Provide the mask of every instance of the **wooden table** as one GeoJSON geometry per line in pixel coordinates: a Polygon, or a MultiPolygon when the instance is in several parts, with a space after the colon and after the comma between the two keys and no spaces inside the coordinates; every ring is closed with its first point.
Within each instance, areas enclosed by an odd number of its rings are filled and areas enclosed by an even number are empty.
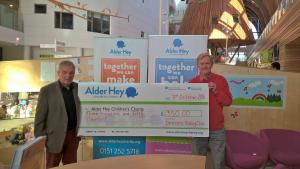
{"type": "Polygon", "coordinates": [[[188,155],[153,154],[149,154],[145,155],[123,156],[106,158],[86,161],[81,161],[77,163],[67,165],[53,168],[54,169],[97,169],[101,168],[110,169],[205,169],[205,163],[206,159],[204,156],[188,155]]]}

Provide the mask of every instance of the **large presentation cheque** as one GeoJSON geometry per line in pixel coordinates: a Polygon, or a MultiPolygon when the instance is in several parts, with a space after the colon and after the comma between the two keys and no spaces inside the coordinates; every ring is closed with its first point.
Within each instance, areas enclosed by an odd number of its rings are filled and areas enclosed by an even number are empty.
{"type": "Polygon", "coordinates": [[[209,107],[208,88],[207,84],[162,84],[124,84],[96,83],[79,83],[79,96],[81,100],[82,111],[81,120],[79,131],[79,135],[84,136],[170,136],[193,137],[207,137],[209,132],[208,115],[209,107]]]}

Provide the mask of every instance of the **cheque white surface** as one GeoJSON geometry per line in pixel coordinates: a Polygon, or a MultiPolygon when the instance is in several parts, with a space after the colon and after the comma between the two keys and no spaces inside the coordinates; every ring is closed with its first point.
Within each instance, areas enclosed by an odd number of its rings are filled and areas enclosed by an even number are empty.
{"type": "Polygon", "coordinates": [[[86,136],[171,136],[194,137],[203,137],[208,136],[208,113],[209,109],[208,105],[208,84],[127,84],[91,83],[79,83],[79,96],[81,100],[82,112],[81,121],[79,131],[79,135],[86,136]]]}

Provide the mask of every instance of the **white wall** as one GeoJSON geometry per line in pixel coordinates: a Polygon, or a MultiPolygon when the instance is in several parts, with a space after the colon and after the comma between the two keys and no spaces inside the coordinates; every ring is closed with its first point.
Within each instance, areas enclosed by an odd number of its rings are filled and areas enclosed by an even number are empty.
{"type": "MultiPolygon", "coordinates": [[[[54,28],[54,11],[62,11],[49,2],[44,0],[20,0],[20,6],[24,20],[25,45],[29,45],[38,46],[42,43],[53,43],[54,39],[66,42],[66,46],[72,47],[89,48],[93,48],[93,36],[102,37],[108,35],[97,33],[87,32],[87,21],[77,16],[73,16],[73,30],[65,29],[58,29],[54,28]],[[47,14],[34,14],[34,3],[39,4],[47,4],[47,14]]],[[[61,2],[67,3],[76,6],[78,1],[86,9],[102,12],[109,9],[112,14],[123,16],[130,16],[130,20],[122,19],[114,17],[111,17],[111,36],[140,37],[140,32],[143,31],[147,34],[158,34],[158,26],[159,0],[144,0],[144,4],[141,0],[83,0],[79,1],[69,0],[61,0],[61,2]]],[[[76,13],[82,16],[87,14],[82,10],[72,10],[76,13]]],[[[162,0],[164,5],[169,0],[162,0]]]]}
{"type": "Polygon", "coordinates": [[[169,7],[170,5],[169,0],[161,0],[162,2],[162,23],[161,27],[162,25],[162,30],[161,34],[166,35],[168,35],[169,29],[169,7]]]}
{"type": "Polygon", "coordinates": [[[170,16],[170,22],[175,23],[179,23],[179,24],[181,23],[185,13],[187,6],[186,2],[184,1],[178,1],[178,3],[176,5],[174,14],[170,16]]]}
{"type": "Polygon", "coordinates": [[[169,1],[167,0],[144,0],[144,4],[142,0],[123,0],[119,2],[118,13],[123,16],[129,17],[129,22],[126,20],[122,20],[117,18],[113,18],[112,32],[115,36],[136,37],[140,37],[141,31],[145,32],[145,37],[148,35],[155,35],[159,34],[159,24],[160,20],[159,16],[160,12],[160,1],[161,1],[162,5],[161,7],[163,12],[162,15],[161,22],[165,21],[165,24],[162,23],[161,34],[167,34],[168,32],[168,17],[169,1]]]}
{"type": "Polygon", "coordinates": [[[145,32],[146,35],[153,34],[158,34],[158,24],[159,20],[158,16],[159,6],[159,0],[145,0],[144,3],[140,0],[122,0],[124,1],[120,1],[120,4],[118,8],[118,11],[120,15],[127,17],[129,16],[129,21],[116,18],[113,18],[112,27],[112,31],[115,36],[136,37],[140,37],[141,31],[145,32]]]}
{"type": "Polygon", "coordinates": [[[0,43],[1,41],[4,42],[9,43],[15,45],[16,43],[16,39],[18,36],[19,40],[18,45],[23,45],[24,41],[24,34],[21,32],[11,29],[1,26],[0,27],[0,43]]]}
{"type": "Polygon", "coordinates": [[[20,30],[21,30],[18,24],[18,12],[13,9],[8,7],[7,5],[1,4],[0,5],[0,22],[2,26],[13,29],[20,30]]]}
{"type": "MultiPolygon", "coordinates": [[[[55,38],[56,40],[65,42],[66,46],[73,47],[80,47],[85,48],[92,47],[93,41],[93,36],[107,36],[107,35],[96,33],[87,32],[87,22],[86,20],[76,16],[73,16],[73,29],[58,29],[54,28],[54,16],[55,11],[62,11],[57,7],[48,1],[42,0],[20,0],[20,7],[22,12],[24,25],[25,41],[26,45],[38,46],[41,44],[49,43],[53,43],[55,38]],[[47,4],[47,14],[34,14],[34,4],[47,4]]],[[[103,0],[99,1],[95,0],[89,0],[88,5],[85,6],[86,9],[96,10],[95,7],[101,7],[96,11],[100,11],[102,10],[101,6],[112,6],[112,3],[109,3],[109,0],[103,0]]],[[[85,11],[75,10],[73,11],[82,16],[83,15],[87,15],[85,11]]],[[[62,2],[68,3],[75,6],[77,1],[66,0],[62,2]]],[[[85,4],[86,0],[85,1],[81,0],[81,4],[85,4]]]]}
{"type": "Polygon", "coordinates": [[[24,42],[24,34],[21,32],[15,30],[0,26],[0,47],[2,47],[3,51],[2,49],[3,60],[16,60],[23,59],[24,51],[22,46],[24,42]],[[18,37],[19,41],[17,39],[18,37]]]}
{"type": "MultiPolygon", "coordinates": [[[[22,53],[23,58],[35,59],[39,57],[40,54],[54,54],[54,49],[40,49],[39,44],[53,44],[55,39],[66,43],[66,50],[64,54],[70,54],[74,56],[89,55],[93,55],[93,49],[94,37],[105,37],[109,36],[116,37],[120,36],[125,37],[139,38],[142,30],[144,32],[145,36],[153,34],[159,34],[159,23],[161,22],[161,34],[167,34],[168,30],[168,18],[169,0],[75,0],[59,0],[62,2],[75,6],[79,6],[92,11],[96,11],[100,12],[109,11],[114,15],[125,17],[129,16],[129,20],[116,17],[111,17],[110,35],[90,32],[87,31],[87,21],[84,19],[77,16],[73,15],[73,29],[60,29],[54,28],[55,26],[54,19],[55,11],[61,11],[61,9],[50,2],[45,0],[19,0],[19,15],[23,20],[23,27],[24,33],[19,32],[9,29],[4,30],[0,25],[0,41],[14,43],[17,36],[20,36],[20,44],[24,45],[29,50],[22,50],[26,53],[22,53]],[[34,14],[34,4],[47,4],[47,14],[34,14]],[[161,21],[159,16],[160,10],[160,1],[162,4],[162,16],[161,21]]],[[[87,11],[72,9],[73,12],[82,16],[86,15],[87,11]]]]}

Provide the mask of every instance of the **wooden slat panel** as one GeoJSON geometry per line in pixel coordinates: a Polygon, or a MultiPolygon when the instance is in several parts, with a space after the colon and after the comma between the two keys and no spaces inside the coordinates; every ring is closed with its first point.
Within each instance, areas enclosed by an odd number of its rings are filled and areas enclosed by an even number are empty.
{"type": "Polygon", "coordinates": [[[292,5],[288,8],[280,19],[277,24],[274,25],[272,29],[264,39],[263,38],[259,44],[255,47],[254,52],[248,62],[249,64],[255,60],[253,58],[259,57],[259,52],[261,51],[268,50],[277,43],[280,45],[279,52],[279,56],[282,70],[292,71],[299,72],[299,68],[295,68],[292,64],[300,64],[299,59],[299,51],[298,49],[300,45],[300,1],[294,1],[292,5]]]}

